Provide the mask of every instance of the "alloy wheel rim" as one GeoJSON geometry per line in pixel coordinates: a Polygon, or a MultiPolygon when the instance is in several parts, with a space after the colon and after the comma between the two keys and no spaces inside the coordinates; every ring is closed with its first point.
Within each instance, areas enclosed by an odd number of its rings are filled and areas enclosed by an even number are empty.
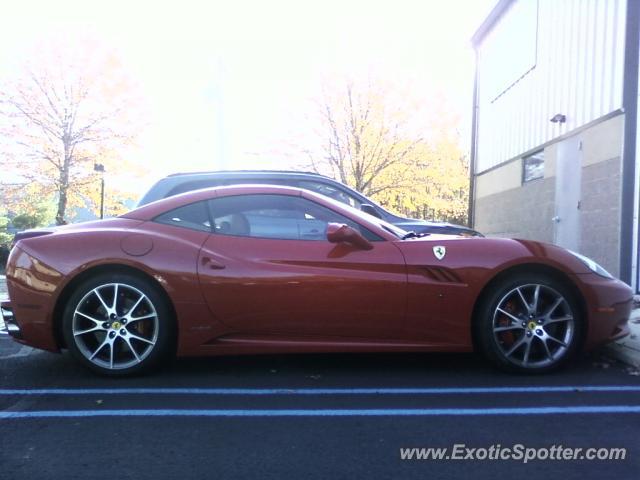
{"type": "Polygon", "coordinates": [[[565,297],[549,286],[541,284],[523,284],[511,290],[501,298],[493,314],[492,325],[494,339],[504,358],[511,363],[526,368],[541,368],[555,364],[565,356],[573,340],[575,333],[575,318],[570,306],[565,297]]]}
{"type": "Polygon", "coordinates": [[[129,368],[142,362],[153,350],[158,339],[159,323],[157,311],[148,296],[138,289],[130,285],[122,283],[107,283],[94,288],[84,295],[76,307],[73,315],[72,330],[74,341],[82,355],[96,366],[112,370],[129,368]]]}

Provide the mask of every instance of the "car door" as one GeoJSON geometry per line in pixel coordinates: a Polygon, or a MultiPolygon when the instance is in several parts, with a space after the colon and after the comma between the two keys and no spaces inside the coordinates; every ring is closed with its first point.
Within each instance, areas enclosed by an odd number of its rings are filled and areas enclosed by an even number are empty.
{"type": "Polygon", "coordinates": [[[206,300],[213,314],[236,332],[248,334],[283,334],[291,336],[328,336],[392,339],[402,337],[407,298],[407,278],[403,256],[395,245],[329,208],[294,194],[260,194],[219,197],[209,201],[214,232],[203,245],[198,263],[198,274],[206,300]],[[371,250],[363,250],[351,245],[330,243],[325,237],[328,222],[346,223],[360,230],[373,246],[371,250]]]}

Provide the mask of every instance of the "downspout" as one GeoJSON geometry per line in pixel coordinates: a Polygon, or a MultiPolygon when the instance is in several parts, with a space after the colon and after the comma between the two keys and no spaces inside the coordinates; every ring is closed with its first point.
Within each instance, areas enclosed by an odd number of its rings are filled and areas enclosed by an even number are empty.
{"type": "Polygon", "coordinates": [[[630,285],[635,284],[632,274],[632,263],[637,252],[634,251],[634,219],[635,207],[634,203],[636,182],[635,161],[637,127],[638,81],[640,30],[639,26],[640,2],[633,0],[628,0],[626,22],[623,91],[623,107],[625,114],[623,148],[621,172],[620,242],[620,279],[630,285]]]}
{"type": "Polygon", "coordinates": [[[475,176],[477,156],[477,133],[478,111],[478,96],[479,56],[477,47],[474,44],[475,64],[475,69],[472,102],[473,102],[472,109],[471,139],[470,152],[469,175],[469,191],[468,214],[468,226],[474,229],[475,221],[475,176]]]}

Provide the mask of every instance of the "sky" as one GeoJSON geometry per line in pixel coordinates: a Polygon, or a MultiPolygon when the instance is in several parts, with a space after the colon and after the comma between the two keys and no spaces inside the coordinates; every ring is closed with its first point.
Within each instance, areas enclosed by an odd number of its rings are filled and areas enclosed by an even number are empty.
{"type": "Polygon", "coordinates": [[[291,168],[291,160],[274,155],[274,147],[299,132],[300,121],[313,105],[324,83],[341,78],[378,78],[407,87],[417,96],[443,95],[451,111],[460,114],[460,130],[466,140],[470,122],[474,56],[469,39],[494,5],[496,0],[410,0],[378,1],[340,0],[306,1],[155,1],[24,1],[3,3],[0,24],[0,79],[12,71],[31,45],[62,30],[88,32],[119,52],[126,66],[141,87],[150,115],[143,134],[129,154],[150,172],[136,187],[143,191],[153,180],[173,172],[244,168],[291,168]]]}

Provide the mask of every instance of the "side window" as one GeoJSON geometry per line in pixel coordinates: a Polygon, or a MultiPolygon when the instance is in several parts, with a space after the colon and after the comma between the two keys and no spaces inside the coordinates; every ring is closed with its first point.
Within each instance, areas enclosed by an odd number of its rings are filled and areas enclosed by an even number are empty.
{"type": "Polygon", "coordinates": [[[314,240],[319,241],[326,240],[326,232],[327,224],[333,222],[347,224],[360,231],[369,241],[379,241],[383,239],[355,222],[337,213],[314,202],[295,196],[264,194],[257,194],[217,198],[209,201],[212,217],[214,233],[223,235],[242,236],[275,239],[302,240],[314,240]]]}
{"type": "Polygon", "coordinates": [[[216,187],[221,185],[221,181],[213,179],[207,180],[198,180],[186,182],[178,185],[168,192],[164,198],[174,196],[183,193],[206,188],[216,187]]]}
{"type": "Polygon", "coordinates": [[[270,185],[275,185],[284,186],[289,185],[285,181],[274,179],[266,177],[245,178],[239,177],[241,178],[232,178],[226,179],[222,181],[221,185],[232,185],[247,184],[270,185]]]}
{"type": "Polygon", "coordinates": [[[362,202],[348,193],[348,192],[326,183],[310,181],[299,181],[299,187],[328,197],[355,208],[360,209],[362,202]]]}
{"type": "Polygon", "coordinates": [[[155,222],[180,227],[211,233],[211,226],[207,210],[206,202],[202,201],[196,203],[190,204],[170,211],[160,215],[154,219],[155,222]]]}

